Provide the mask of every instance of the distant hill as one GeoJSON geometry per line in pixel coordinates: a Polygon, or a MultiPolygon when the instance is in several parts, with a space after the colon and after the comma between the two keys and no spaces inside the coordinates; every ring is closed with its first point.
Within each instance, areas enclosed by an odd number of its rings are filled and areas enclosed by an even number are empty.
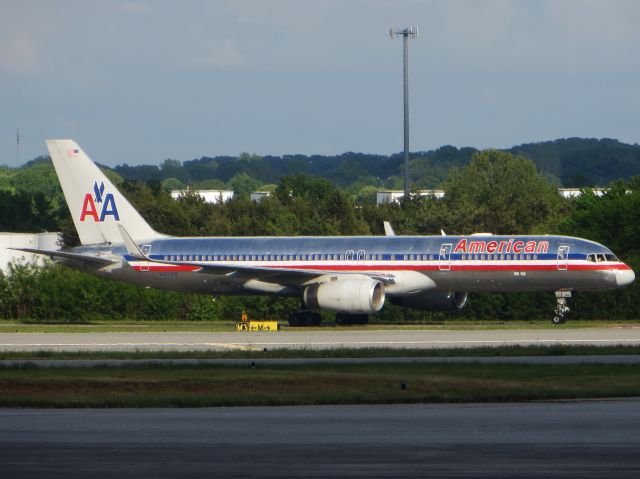
{"type": "MultiPolygon", "coordinates": [[[[224,156],[204,157],[180,163],[174,160],[166,160],[162,165],[118,166],[114,170],[125,179],[149,181],[162,181],[174,178],[185,184],[195,184],[210,180],[228,182],[237,175],[245,174],[264,183],[277,183],[282,176],[304,173],[327,179],[343,187],[357,183],[389,188],[400,187],[403,175],[401,154],[382,155],[348,152],[334,156],[310,155],[259,156],[244,153],[237,157],[224,156]]],[[[549,176],[560,186],[604,186],[617,179],[626,179],[640,174],[640,144],[627,144],[611,139],[592,139],[571,138],[537,143],[521,144],[505,151],[524,156],[535,162],[539,170],[549,176]]],[[[469,147],[460,148],[444,146],[435,150],[411,153],[411,174],[414,185],[419,188],[437,187],[452,167],[464,167],[477,150],[469,147]]]]}
{"type": "Polygon", "coordinates": [[[612,139],[592,139],[571,138],[539,143],[524,144],[510,149],[511,153],[525,156],[533,160],[541,171],[559,178],[563,186],[569,187],[590,186],[605,186],[612,181],[640,175],[640,145],[636,144],[632,145],[623,143],[612,139]]]}

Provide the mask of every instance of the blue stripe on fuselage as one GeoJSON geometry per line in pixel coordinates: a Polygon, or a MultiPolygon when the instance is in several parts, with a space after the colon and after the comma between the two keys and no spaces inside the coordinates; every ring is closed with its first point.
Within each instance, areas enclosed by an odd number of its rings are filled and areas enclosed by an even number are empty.
{"type": "MultiPolygon", "coordinates": [[[[151,258],[162,259],[166,256],[198,256],[223,255],[227,256],[254,255],[343,255],[349,252],[357,256],[358,251],[368,255],[382,255],[380,259],[386,261],[394,260],[401,261],[405,259],[404,255],[409,255],[406,259],[416,261],[410,255],[431,255],[420,260],[438,260],[442,244],[452,244],[450,257],[451,261],[461,261],[463,253],[452,253],[455,247],[462,238],[468,241],[500,242],[512,240],[526,242],[532,241],[536,242],[545,241],[549,243],[548,251],[544,253],[528,253],[522,252],[518,254],[536,254],[538,260],[556,260],[559,245],[569,245],[569,260],[584,259],[587,253],[612,253],[606,247],[594,242],[578,238],[559,236],[397,236],[391,237],[369,236],[351,237],[266,237],[176,238],[155,240],[151,244],[151,258]]],[[[507,253],[474,253],[494,258],[496,254],[517,254],[513,252],[507,253]]],[[[473,253],[465,253],[466,259],[473,253]]]]}

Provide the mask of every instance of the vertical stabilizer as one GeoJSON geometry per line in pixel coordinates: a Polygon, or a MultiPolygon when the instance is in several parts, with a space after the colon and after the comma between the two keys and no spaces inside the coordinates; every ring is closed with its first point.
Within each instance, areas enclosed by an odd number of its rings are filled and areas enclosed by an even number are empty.
{"type": "Polygon", "coordinates": [[[142,217],[116,188],[106,176],[73,140],[46,140],[47,146],[76,228],[83,245],[107,243],[122,243],[123,239],[117,224],[122,224],[134,240],[139,242],[164,236],[152,229],[142,217]]]}

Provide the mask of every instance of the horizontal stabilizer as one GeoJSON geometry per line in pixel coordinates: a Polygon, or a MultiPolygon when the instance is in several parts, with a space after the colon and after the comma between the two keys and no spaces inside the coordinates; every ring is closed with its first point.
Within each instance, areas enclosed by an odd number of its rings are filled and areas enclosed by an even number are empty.
{"type": "Polygon", "coordinates": [[[20,251],[28,253],[38,254],[48,256],[53,259],[60,258],[77,260],[82,261],[99,266],[105,266],[114,263],[114,261],[110,259],[101,257],[91,256],[82,254],[53,250],[44,250],[28,248],[8,248],[16,251],[20,251]]]}

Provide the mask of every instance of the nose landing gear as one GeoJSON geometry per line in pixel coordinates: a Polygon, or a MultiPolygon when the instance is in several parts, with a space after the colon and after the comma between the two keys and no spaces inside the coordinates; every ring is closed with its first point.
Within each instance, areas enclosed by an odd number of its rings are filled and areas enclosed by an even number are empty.
{"type": "Polygon", "coordinates": [[[567,304],[567,298],[571,298],[572,295],[570,291],[555,291],[556,299],[556,308],[554,311],[554,315],[552,319],[552,324],[562,324],[566,322],[566,318],[565,315],[569,312],[570,308],[567,304]]]}

